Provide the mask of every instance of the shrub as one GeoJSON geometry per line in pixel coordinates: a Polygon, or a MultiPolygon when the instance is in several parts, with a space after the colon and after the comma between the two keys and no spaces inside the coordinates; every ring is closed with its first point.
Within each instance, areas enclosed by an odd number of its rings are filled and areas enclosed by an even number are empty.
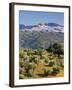
{"type": "Polygon", "coordinates": [[[64,67],[64,63],[62,62],[60,62],[60,66],[63,67],[64,67]]]}
{"type": "Polygon", "coordinates": [[[56,43],[52,44],[54,45],[49,45],[51,46],[47,49],[45,49],[51,53],[59,55],[57,56],[59,57],[61,57],[59,56],[64,54],[64,52],[63,48],[64,48],[62,44],[56,43]]]}
{"type": "Polygon", "coordinates": [[[26,72],[24,68],[20,68],[19,70],[19,74],[24,74],[26,72]]]}
{"type": "Polygon", "coordinates": [[[44,69],[44,76],[47,76],[52,74],[52,69],[46,70],[48,69],[44,69]]]}
{"type": "Polygon", "coordinates": [[[47,71],[48,75],[51,75],[52,74],[52,70],[51,69],[47,71]]]}
{"type": "Polygon", "coordinates": [[[53,53],[55,51],[55,47],[54,49],[52,45],[46,50],[49,51],[51,53],[53,53]]]}
{"type": "Polygon", "coordinates": [[[19,57],[22,58],[23,58],[23,54],[21,53],[19,53],[19,57]]]}
{"type": "Polygon", "coordinates": [[[22,60],[21,59],[19,63],[20,67],[24,67],[24,61],[22,60]]]}
{"type": "Polygon", "coordinates": [[[34,62],[35,58],[34,56],[31,56],[29,60],[30,62],[34,62]]]}
{"type": "Polygon", "coordinates": [[[32,77],[33,75],[33,70],[32,69],[28,71],[27,75],[28,77],[32,77]]]}
{"type": "Polygon", "coordinates": [[[48,72],[45,68],[44,71],[44,76],[48,76],[48,72]]]}
{"type": "Polygon", "coordinates": [[[60,68],[54,67],[52,73],[54,75],[58,74],[60,70],[58,69],[60,68]]]}
{"type": "Polygon", "coordinates": [[[58,48],[60,49],[57,49],[54,53],[58,55],[59,58],[61,54],[62,56],[64,53],[63,49],[62,48],[58,48]]]}
{"type": "Polygon", "coordinates": [[[32,69],[33,67],[32,63],[29,63],[28,65],[28,69],[32,69]]]}
{"type": "Polygon", "coordinates": [[[54,61],[50,61],[48,65],[51,66],[55,65],[55,62],[54,61]]]}
{"type": "Polygon", "coordinates": [[[21,50],[19,54],[19,56],[20,58],[24,58],[25,54],[22,50],[21,50]]]}
{"type": "Polygon", "coordinates": [[[25,55],[23,59],[25,61],[29,61],[29,56],[25,55]]]}
{"type": "Polygon", "coordinates": [[[48,59],[53,60],[54,57],[52,55],[48,57],[50,58],[48,59]]]}
{"type": "Polygon", "coordinates": [[[33,63],[37,64],[40,58],[38,57],[40,56],[30,56],[30,57],[29,61],[31,62],[35,62],[33,63]]]}
{"type": "Polygon", "coordinates": [[[20,74],[19,77],[19,79],[24,79],[26,77],[22,74],[20,74]]]}
{"type": "Polygon", "coordinates": [[[36,51],[38,51],[38,55],[42,56],[43,51],[44,50],[40,48],[36,51]]]}
{"type": "Polygon", "coordinates": [[[49,59],[47,59],[49,58],[45,59],[45,63],[48,64],[49,63],[49,59]]]}

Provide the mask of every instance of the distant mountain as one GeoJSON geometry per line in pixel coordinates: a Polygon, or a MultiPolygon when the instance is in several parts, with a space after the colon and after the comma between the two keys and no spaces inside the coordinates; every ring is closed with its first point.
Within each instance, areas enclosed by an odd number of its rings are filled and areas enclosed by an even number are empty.
{"type": "Polygon", "coordinates": [[[22,24],[19,25],[19,30],[20,28],[19,35],[19,43],[20,47],[29,48],[34,48],[32,49],[40,48],[44,48],[45,49],[49,47],[49,45],[57,42],[58,43],[64,43],[64,26],[54,23],[40,23],[36,25],[32,25],[26,26],[22,24]]]}
{"type": "Polygon", "coordinates": [[[40,32],[38,31],[47,32],[64,32],[64,26],[54,23],[40,23],[36,25],[32,25],[26,26],[22,24],[19,25],[20,32],[21,31],[36,31],[40,32]]]}
{"type": "Polygon", "coordinates": [[[64,33],[60,32],[43,32],[39,31],[41,32],[36,31],[30,32],[32,31],[20,31],[19,36],[19,43],[20,47],[29,48],[35,49],[39,48],[43,48],[46,49],[52,44],[57,42],[58,43],[63,43],[64,41],[64,33]]]}
{"type": "Polygon", "coordinates": [[[54,26],[52,27],[57,26],[55,27],[59,26],[62,27],[64,26],[54,23],[48,23],[48,26],[54,26]]]}
{"type": "Polygon", "coordinates": [[[35,25],[26,26],[22,24],[20,24],[19,27],[20,30],[25,29],[30,29],[34,27],[38,27],[35,25]]]}
{"type": "Polygon", "coordinates": [[[24,24],[20,24],[19,27],[19,29],[25,29],[26,26],[24,24]]]}

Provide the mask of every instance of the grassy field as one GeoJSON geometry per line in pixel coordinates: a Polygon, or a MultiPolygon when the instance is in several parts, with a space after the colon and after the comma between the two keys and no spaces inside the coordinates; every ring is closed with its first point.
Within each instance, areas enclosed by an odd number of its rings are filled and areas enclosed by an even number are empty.
{"type": "Polygon", "coordinates": [[[26,48],[22,48],[20,49],[19,58],[19,79],[26,79],[30,78],[28,79],[33,78],[44,78],[48,77],[46,78],[59,77],[63,77],[64,75],[64,55],[61,55],[57,56],[59,55],[46,51],[48,50],[42,49],[34,49],[26,48]]]}

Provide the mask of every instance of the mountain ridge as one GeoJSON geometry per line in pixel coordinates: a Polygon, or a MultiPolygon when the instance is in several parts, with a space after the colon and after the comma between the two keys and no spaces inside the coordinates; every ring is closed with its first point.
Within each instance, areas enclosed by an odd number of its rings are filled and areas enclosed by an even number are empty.
{"type": "Polygon", "coordinates": [[[23,31],[40,31],[53,32],[64,32],[64,26],[60,25],[56,23],[40,23],[36,25],[27,25],[27,26],[23,24],[19,24],[19,29],[23,31]]]}
{"type": "Polygon", "coordinates": [[[29,48],[34,48],[32,49],[40,48],[41,47],[46,49],[47,48],[51,45],[49,44],[58,43],[63,43],[64,41],[64,33],[56,32],[58,33],[52,32],[39,32],[35,31],[31,32],[30,31],[24,32],[25,31],[20,31],[19,34],[19,43],[20,47],[29,48]]]}

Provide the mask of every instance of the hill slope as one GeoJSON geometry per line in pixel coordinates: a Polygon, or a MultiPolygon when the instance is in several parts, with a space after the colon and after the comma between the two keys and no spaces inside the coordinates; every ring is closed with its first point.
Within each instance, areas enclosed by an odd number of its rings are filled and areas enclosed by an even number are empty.
{"type": "Polygon", "coordinates": [[[40,48],[44,48],[45,49],[49,47],[49,45],[55,43],[55,42],[62,43],[64,42],[64,33],[60,32],[43,32],[39,31],[41,32],[34,31],[30,32],[32,31],[20,31],[19,36],[19,43],[20,47],[29,48],[34,48],[32,49],[40,48]]]}

